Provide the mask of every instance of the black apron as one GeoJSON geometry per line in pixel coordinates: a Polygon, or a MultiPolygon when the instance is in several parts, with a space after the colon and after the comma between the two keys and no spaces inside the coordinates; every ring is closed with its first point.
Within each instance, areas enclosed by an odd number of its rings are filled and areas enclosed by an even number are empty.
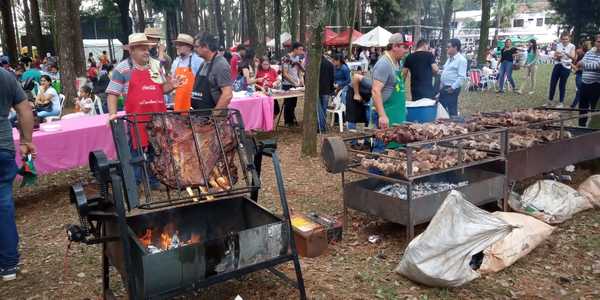
{"type": "Polygon", "coordinates": [[[213,109],[217,104],[218,99],[214,99],[212,96],[211,89],[212,85],[209,78],[212,70],[212,68],[218,58],[225,59],[220,56],[215,56],[208,67],[206,75],[201,75],[201,70],[197,73],[192,94],[192,99],[191,104],[193,109],[213,109]]]}

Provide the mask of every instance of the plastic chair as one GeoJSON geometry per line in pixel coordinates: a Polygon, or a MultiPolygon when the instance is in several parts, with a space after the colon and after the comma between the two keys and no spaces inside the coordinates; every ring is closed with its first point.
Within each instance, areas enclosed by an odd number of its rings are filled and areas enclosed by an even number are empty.
{"type": "Polygon", "coordinates": [[[58,116],[54,116],[46,117],[45,120],[46,122],[50,122],[55,121],[61,119],[63,111],[65,101],[65,97],[63,94],[59,94],[59,114],[58,116]]]}
{"type": "Polygon", "coordinates": [[[343,115],[345,112],[346,107],[341,98],[342,89],[337,95],[333,98],[333,108],[329,109],[329,107],[326,111],[327,115],[332,114],[331,125],[333,127],[335,121],[335,117],[337,114],[340,132],[343,132],[343,115]]]}
{"type": "Polygon", "coordinates": [[[95,95],[95,97],[93,107],[92,109],[93,113],[91,114],[95,115],[97,114],[96,111],[96,107],[99,114],[104,114],[103,106],[101,98],[99,96],[95,95]]]}
{"type": "Polygon", "coordinates": [[[467,85],[465,85],[465,90],[468,91],[472,86],[475,90],[479,90],[481,86],[480,87],[481,81],[481,70],[477,69],[472,69],[469,73],[469,80],[467,85]]]}

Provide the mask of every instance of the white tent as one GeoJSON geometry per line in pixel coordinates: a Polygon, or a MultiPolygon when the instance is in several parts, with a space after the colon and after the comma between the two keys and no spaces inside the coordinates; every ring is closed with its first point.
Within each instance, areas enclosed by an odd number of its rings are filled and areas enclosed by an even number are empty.
{"type": "MultiPolygon", "coordinates": [[[[280,35],[280,41],[282,47],[286,41],[292,40],[291,39],[291,35],[292,34],[285,32],[280,35]]],[[[267,47],[271,48],[275,48],[275,39],[272,39],[266,43],[267,47]]]]}
{"type": "Polygon", "coordinates": [[[389,39],[391,37],[392,33],[381,27],[377,25],[377,27],[368,32],[361,36],[353,42],[353,45],[356,45],[364,47],[384,47],[388,45],[389,39]]]}
{"type": "MultiPolygon", "coordinates": [[[[93,53],[94,57],[97,60],[102,53],[102,51],[106,51],[109,55],[109,39],[84,39],[83,42],[84,49],[86,60],[90,52],[93,53]]],[[[115,57],[113,58],[120,61],[123,56],[123,44],[117,39],[112,39],[112,45],[115,57]]]]}

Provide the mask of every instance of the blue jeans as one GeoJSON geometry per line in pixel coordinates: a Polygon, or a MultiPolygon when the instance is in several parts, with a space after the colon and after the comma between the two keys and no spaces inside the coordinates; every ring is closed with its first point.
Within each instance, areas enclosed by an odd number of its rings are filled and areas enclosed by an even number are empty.
{"type": "Polygon", "coordinates": [[[452,93],[448,93],[446,90],[450,87],[446,86],[440,90],[439,100],[443,107],[447,110],[450,117],[457,116],[458,116],[458,97],[460,92],[460,88],[456,89],[454,89],[452,93]]]}
{"type": "Polygon", "coordinates": [[[51,111],[38,111],[37,114],[38,117],[43,118],[53,116],[59,116],[60,113],[58,109],[54,109],[51,111]]]}
{"type": "Polygon", "coordinates": [[[318,100],[317,103],[317,119],[319,132],[322,133],[326,132],[327,129],[326,112],[330,96],[328,95],[320,95],[318,100]]]}
{"type": "Polygon", "coordinates": [[[516,90],[516,85],[512,76],[513,68],[513,62],[509,61],[503,61],[500,66],[499,73],[499,90],[502,91],[504,90],[505,77],[507,78],[509,83],[513,89],[514,90],[516,90]]]}
{"type": "Polygon", "coordinates": [[[575,97],[571,106],[573,108],[577,107],[577,106],[579,103],[581,98],[582,80],[582,74],[583,73],[580,72],[576,73],[576,88],[577,88],[575,97]]]}
{"type": "MultiPolygon", "coordinates": [[[[150,163],[154,160],[154,150],[150,144],[145,151],[143,150],[134,149],[130,146],[131,155],[133,161],[145,154],[147,159],[146,163],[148,167],[147,169],[147,173],[150,186],[153,189],[157,189],[160,187],[160,183],[149,167],[150,163]]],[[[144,177],[143,166],[140,164],[132,164],[134,171],[135,176],[137,185],[141,184],[144,177]]]]}
{"type": "Polygon", "coordinates": [[[559,85],[559,95],[560,103],[563,103],[564,101],[566,90],[566,84],[571,71],[560,64],[556,64],[553,69],[551,77],[548,101],[553,101],[556,90],[557,82],[559,85]]]}
{"type": "MultiPolygon", "coordinates": [[[[373,145],[372,152],[376,153],[380,153],[384,152],[385,148],[385,144],[384,144],[383,140],[378,139],[374,139],[373,145]]],[[[376,128],[379,128],[378,118],[378,114],[376,110],[373,107],[373,109],[368,112],[370,112],[370,116],[369,121],[374,123],[376,128]]]]}
{"type": "Polygon", "coordinates": [[[0,268],[11,268],[17,266],[19,259],[18,247],[19,239],[15,219],[15,210],[12,191],[13,183],[17,170],[17,166],[15,160],[15,152],[4,150],[0,150],[0,268]]]}

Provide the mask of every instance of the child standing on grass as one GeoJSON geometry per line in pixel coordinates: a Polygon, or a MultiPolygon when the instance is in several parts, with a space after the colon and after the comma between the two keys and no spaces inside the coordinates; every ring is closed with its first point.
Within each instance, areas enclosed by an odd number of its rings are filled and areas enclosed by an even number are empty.
{"type": "Polygon", "coordinates": [[[538,57],[538,53],[537,44],[535,39],[531,39],[528,44],[528,48],[526,61],[525,65],[526,71],[526,78],[527,82],[522,85],[519,93],[523,93],[523,90],[528,83],[529,85],[529,95],[532,95],[534,93],[535,89],[536,78],[535,78],[537,66],[538,57]]]}

